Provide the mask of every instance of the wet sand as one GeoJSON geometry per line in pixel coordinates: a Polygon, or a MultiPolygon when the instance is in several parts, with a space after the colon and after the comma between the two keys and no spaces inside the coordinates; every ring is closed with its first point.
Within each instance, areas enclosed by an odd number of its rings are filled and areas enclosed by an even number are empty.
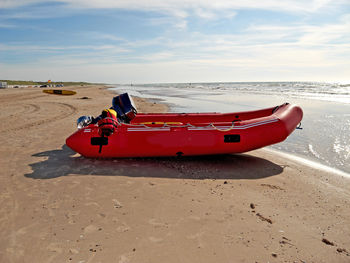
{"type": "MultiPolygon", "coordinates": [[[[213,156],[184,158],[157,158],[102,160],[84,159],[64,145],[65,138],[75,131],[75,121],[81,115],[98,115],[102,109],[110,106],[113,94],[102,86],[72,87],[78,94],[70,96],[44,94],[40,88],[0,89],[0,122],[1,153],[0,166],[0,262],[222,262],[350,262],[350,179],[306,166],[265,150],[259,150],[240,155],[213,156]]],[[[140,112],[163,112],[167,110],[167,106],[135,98],[140,112]]]]}

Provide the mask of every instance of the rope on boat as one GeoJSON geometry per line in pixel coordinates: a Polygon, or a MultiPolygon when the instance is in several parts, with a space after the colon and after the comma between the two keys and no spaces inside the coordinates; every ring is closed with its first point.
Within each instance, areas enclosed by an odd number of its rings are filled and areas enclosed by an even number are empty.
{"type": "Polygon", "coordinates": [[[232,130],[234,127],[234,123],[232,122],[231,128],[230,126],[228,129],[221,129],[217,128],[212,122],[210,125],[211,126],[215,129],[222,132],[226,132],[232,130]]]}
{"type": "Polygon", "coordinates": [[[221,129],[216,126],[212,123],[209,124],[205,126],[196,126],[189,123],[181,125],[169,125],[168,123],[164,122],[163,126],[157,127],[152,127],[145,124],[134,124],[124,123],[118,122],[119,127],[120,126],[124,125],[129,127],[142,128],[154,129],[165,128],[189,128],[187,127],[202,129],[211,127],[217,130],[222,132],[226,132],[231,130],[234,128],[234,124],[232,121],[232,125],[229,128],[225,129],[221,129]]]}

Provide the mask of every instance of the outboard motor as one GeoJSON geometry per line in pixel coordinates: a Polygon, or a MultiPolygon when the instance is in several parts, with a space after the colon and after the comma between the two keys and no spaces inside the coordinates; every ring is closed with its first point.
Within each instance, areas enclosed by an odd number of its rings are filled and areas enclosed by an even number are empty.
{"type": "Polygon", "coordinates": [[[129,93],[124,93],[120,95],[115,97],[114,97],[112,101],[113,109],[117,112],[118,118],[120,118],[123,122],[128,123],[136,116],[137,112],[136,107],[132,99],[128,94],[129,93]]]}

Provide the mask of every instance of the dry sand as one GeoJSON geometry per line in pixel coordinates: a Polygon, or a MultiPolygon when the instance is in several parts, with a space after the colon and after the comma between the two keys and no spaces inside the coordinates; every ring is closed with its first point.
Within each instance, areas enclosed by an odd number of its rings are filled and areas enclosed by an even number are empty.
{"type": "MultiPolygon", "coordinates": [[[[71,87],[78,93],[73,96],[46,95],[38,88],[0,90],[0,136],[1,140],[0,213],[0,262],[118,262],[122,263],[131,262],[293,262],[350,262],[350,190],[349,179],[310,168],[263,150],[255,151],[242,155],[183,158],[96,160],[83,158],[73,152],[64,145],[65,138],[75,131],[75,122],[78,116],[87,114],[98,115],[103,108],[110,106],[113,94],[101,86],[71,87]]],[[[167,110],[166,106],[136,99],[139,110],[145,112],[161,112],[167,110]]]]}

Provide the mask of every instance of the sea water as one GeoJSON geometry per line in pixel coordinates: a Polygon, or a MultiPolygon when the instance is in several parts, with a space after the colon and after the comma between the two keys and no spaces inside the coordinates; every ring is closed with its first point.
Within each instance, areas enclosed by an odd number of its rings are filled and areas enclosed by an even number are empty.
{"type": "Polygon", "coordinates": [[[302,130],[295,130],[284,142],[268,147],[273,149],[287,153],[331,167],[338,169],[350,175],[350,84],[306,82],[242,82],[238,83],[196,83],[127,85],[113,85],[113,89],[119,92],[127,92],[131,95],[151,99],[157,99],[169,104],[171,112],[232,112],[252,110],[275,106],[287,102],[297,104],[303,109],[304,115],[301,126],[302,130]]]}

